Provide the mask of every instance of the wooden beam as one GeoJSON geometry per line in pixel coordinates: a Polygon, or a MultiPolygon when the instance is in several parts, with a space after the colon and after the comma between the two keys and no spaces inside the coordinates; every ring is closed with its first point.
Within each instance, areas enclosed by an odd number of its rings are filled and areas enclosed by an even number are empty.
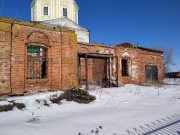
{"type": "Polygon", "coordinates": [[[116,75],[117,87],[118,89],[118,86],[119,82],[118,84],[119,81],[118,76],[119,78],[118,71],[119,73],[118,69],[119,65],[118,58],[116,55],[116,75]]]}
{"type": "Polygon", "coordinates": [[[81,75],[81,59],[82,58],[78,57],[78,79],[79,85],[80,87],[81,75]]]}
{"type": "Polygon", "coordinates": [[[111,87],[110,81],[111,77],[110,74],[110,66],[111,68],[110,63],[110,57],[108,60],[108,73],[109,83],[109,87],[111,87]]]}
{"type": "Polygon", "coordinates": [[[87,54],[85,54],[85,69],[86,81],[86,90],[88,90],[88,61],[87,54]]]}

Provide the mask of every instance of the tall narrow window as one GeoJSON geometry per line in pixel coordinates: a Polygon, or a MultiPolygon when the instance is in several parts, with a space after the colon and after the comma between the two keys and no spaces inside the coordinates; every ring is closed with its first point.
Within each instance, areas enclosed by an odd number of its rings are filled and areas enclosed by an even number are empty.
{"type": "Polygon", "coordinates": [[[75,13],[75,21],[77,24],[77,13],[75,13]]]}
{"type": "Polygon", "coordinates": [[[34,46],[28,46],[27,49],[27,79],[45,79],[47,76],[47,71],[46,73],[47,67],[46,62],[47,64],[46,57],[46,49],[42,47],[34,46]]]}
{"type": "Polygon", "coordinates": [[[48,16],[48,7],[44,7],[43,11],[44,9],[44,16],[48,16]]]}
{"type": "Polygon", "coordinates": [[[122,76],[129,76],[128,67],[128,60],[124,59],[123,58],[121,62],[122,70],[122,76]]]}
{"type": "Polygon", "coordinates": [[[63,8],[63,15],[64,17],[68,17],[67,12],[67,8],[63,8]]]}

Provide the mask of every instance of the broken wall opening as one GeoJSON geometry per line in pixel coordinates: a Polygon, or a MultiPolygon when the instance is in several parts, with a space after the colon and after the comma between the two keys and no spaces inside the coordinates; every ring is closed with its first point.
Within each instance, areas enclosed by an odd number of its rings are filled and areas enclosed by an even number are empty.
{"type": "Polygon", "coordinates": [[[27,72],[28,70],[27,75],[27,79],[45,79],[47,76],[47,72],[46,74],[47,68],[47,63],[46,59],[47,54],[45,53],[47,53],[47,49],[42,47],[36,46],[28,46],[27,49],[27,72]]]}
{"type": "MultiPolygon", "coordinates": [[[[81,85],[85,85],[88,90],[90,85],[96,85],[102,87],[111,87],[114,82],[115,85],[118,86],[118,72],[116,72],[115,76],[113,77],[113,69],[112,67],[113,59],[117,62],[118,62],[118,59],[114,56],[111,54],[104,54],[90,53],[86,54],[80,53],[78,55],[79,62],[78,65],[78,70],[79,84],[81,85]],[[111,78],[117,78],[112,82],[111,78]]],[[[116,67],[117,69],[115,70],[118,71],[118,64],[116,63],[115,65],[117,65],[116,67]]]]}
{"type": "Polygon", "coordinates": [[[146,65],[145,69],[146,75],[146,82],[149,83],[157,83],[158,81],[158,66],[156,65],[146,65]]]}

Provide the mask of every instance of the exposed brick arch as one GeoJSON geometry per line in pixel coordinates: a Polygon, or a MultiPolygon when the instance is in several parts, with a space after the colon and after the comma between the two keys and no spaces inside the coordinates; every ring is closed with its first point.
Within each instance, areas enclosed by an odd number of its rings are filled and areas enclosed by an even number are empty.
{"type": "Polygon", "coordinates": [[[103,53],[104,54],[112,54],[110,50],[109,49],[105,49],[103,53]]]}
{"type": "Polygon", "coordinates": [[[129,61],[133,60],[130,58],[132,57],[125,56],[120,59],[125,59],[129,61]]]}
{"type": "Polygon", "coordinates": [[[152,63],[149,63],[145,64],[145,66],[157,66],[157,64],[152,63]]]}
{"type": "Polygon", "coordinates": [[[28,42],[33,42],[38,43],[49,44],[49,41],[48,36],[43,33],[39,31],[35,31],[31,33],[30,33],[27,38],[28,42]]]}
{"type": "Polygon", "coordinates": [[[78,53],[90,53],[89,49],[85,47],[81,47],[80,49],[79,47],[78,53]]]}
{"type": "Polygon", "coordinates": [[[127,58],[127,59],[131,57],[131,56],[130,52],[126,51],[125,50],[122,54],[122,57],[127,58]]]}
{"type": "Polygon", "coordinates": [[[150,56],[150,59],[153,63],[155,59],[153,56],[150,56]]]}

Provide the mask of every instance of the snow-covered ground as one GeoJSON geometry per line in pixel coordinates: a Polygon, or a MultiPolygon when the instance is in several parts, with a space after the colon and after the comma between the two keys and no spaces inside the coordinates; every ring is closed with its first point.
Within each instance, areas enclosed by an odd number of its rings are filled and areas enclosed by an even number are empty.
{"type": "Polygon", "coordinates": [[[172,85],[180,85],[180,78],[166,78],[165,80],[164,78],[164,83],[172,85]]]}
{"type": "MultiPolygon", "coordinates": [[[[131,85],[125,85],[125,87],[116,88],[100,89],[90,91],[91,94],[95,95],[97,99],[93,102],[89,104],[79,104],[74,102],[70,102],[64,101],[61,105],[53,104],[49,101],[50,95],[59,94],[62,92],[42,93],[30,96],[9,98],[8,97],[7,101],[14,100],[17,102],[26,104],[26,109],[22,111],[15,109],[13,111],[5,112],[0,112],[0,135],[79,135],[148,135],[180,135],[180,85],[168,85],[160,87],[156,87],[154,86],[150,87],[131,85]],[[43,105],[43,100],[46,100],[50,105],[50,107],[43,105]],[[99,131],[98,133],[94,133],[98,127],[99,131]],[[41,100],[40,105],[36,100],[41,100]]],[[[6,101],[0,101],[0,105],[7,104],[9,103],[6,101]]]]}

